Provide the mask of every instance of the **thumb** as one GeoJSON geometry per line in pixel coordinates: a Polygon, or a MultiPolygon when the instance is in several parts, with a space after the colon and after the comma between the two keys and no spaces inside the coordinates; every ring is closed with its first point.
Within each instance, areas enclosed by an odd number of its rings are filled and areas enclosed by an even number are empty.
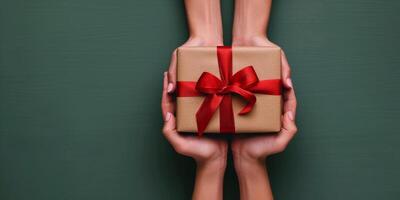
{"type": "Polygon", "coordinates": [[[175,91],[176,85],[176,77],[177,59],[177,50],[174,50],[174,52],[172,54],[169,68],[168,73],[168,77],[169,83],[168,82],[167,92],[169,93],[173,93],[171,92],[175,91]]]}
{"type": "Polygon", "coordinates": [[[166,138],[176,150],[179,149],[181,149],[186,145],[185,138],[178,133],[176,129],[176,122],[175,118],[173,114],[169,112],[167,112],[164,118],[165,123],[164,121],[163,133],[166,138]]]}
{"type": "Polygon", "coordinates": [[[289,111],[285,113],[282,120],[282,128],[278,136],[277,140],[280,141],[277,143],[284,145],[282,146],[286,146],[295,135],[297,131],[297,128],[295,123],[294,120],[293,112],[289,111]]]}

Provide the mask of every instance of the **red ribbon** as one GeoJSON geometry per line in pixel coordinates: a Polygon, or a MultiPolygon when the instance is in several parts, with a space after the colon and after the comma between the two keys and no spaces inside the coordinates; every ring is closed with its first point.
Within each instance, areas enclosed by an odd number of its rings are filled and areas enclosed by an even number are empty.
{"type": "Polygon", "coordinates": [[[202,135],[213,115],[218,108],[220,109],[220,133],[234,133],[235,129],[234,116],[232,104],[232,97],[231,93],[235,93],[245,99],[248,103],[242,109],[239,114],[242,115],[249,113],[253,108],[256,102],[256,96],[252,93],[257,93],[273,95],[281,95],[281,79],[263,80],[259,80],[253,67],[249,66],[245,67],[239,71],[232,75],[232,48],[228,46],[217,46],[217,55],[221,79],[208,72],[203,72],[202,74],[197,82],[187,81],[177,81],[177,97],[192,97],[205,95],[205,99],[196,114],[198,134],[202,135]]]}

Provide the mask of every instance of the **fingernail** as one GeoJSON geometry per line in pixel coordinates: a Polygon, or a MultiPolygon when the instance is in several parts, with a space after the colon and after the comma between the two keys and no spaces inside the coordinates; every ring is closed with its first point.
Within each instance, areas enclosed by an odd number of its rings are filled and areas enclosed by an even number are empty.
{"type": "Polygon", "coordinates": [[[166,76],[167,74],[167,72],[164,72],[163,75],[166,76]]]}
{"type": "Polygon", "coordinates": [[[165,121],[168,122],[169,121],[171,117],[171,113],[169,112],[167,112],[165,117],[165,121]]]}
{"type": "Polygon", "coordinates": [[[287,114],[288,118],[293,121],[294,117],[292,112],[290,111],[288,111],[287,114]]]}
{"type": "Polygon", "coordinates": [[[287,81],[288,86],[291,88],[293,88],[293,84],[291,78],[288,78],[287,81]]]}
{"type": "Polygon", "coordinates": [[[173,88],[173,84],[171,83],[169,83],[167,89],[168,94],[169,93],[172,92],[173,88]]]}

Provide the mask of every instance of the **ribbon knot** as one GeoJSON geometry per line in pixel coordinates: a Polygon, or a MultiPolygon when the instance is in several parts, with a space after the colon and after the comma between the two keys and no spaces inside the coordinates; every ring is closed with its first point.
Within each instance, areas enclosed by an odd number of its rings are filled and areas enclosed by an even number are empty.
{"type": "MultiPolygon", "coordinates": [[[[196,84],[196,90],[207,95],[206,99],[211,98],[209,101],[212,102],[216,102],[218,108],[223,101],[224,96],[234,93],[240,96],[247,101],[247,105],[238,113],[242,115],[250,112],[254,106],[256,99],[255,95],[251,91],[247,90],[249,88],[253,85],[259,82],[256,72],[252,66],[247,66],[241,70],[231,77],[228,78],[229,82],[225,85],[222,81],[212,74],[208,72],[203,72],[196,84]]],[[[212,110],[212,114],[217,110],[212,110]]],[[[208,107],[211,105],[204,105],[208,107]]]]}
{"type": "Polygon", "coordinates": [[[224,95],[228,93],[229,92],[228,87],[227,85],[223,86],[217,93],[219,95],[224,95]]]}

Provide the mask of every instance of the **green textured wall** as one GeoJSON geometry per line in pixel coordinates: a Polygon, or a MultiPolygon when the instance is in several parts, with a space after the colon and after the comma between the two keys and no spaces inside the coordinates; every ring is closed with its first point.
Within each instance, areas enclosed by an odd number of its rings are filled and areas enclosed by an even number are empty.
{"type": "MultiPolygon", "coordinates": [[[[160,133],[162,123],[159,106],[162,73],[168,65],[171,51],[185,40],[187,34],[182,0],[0,0],[0,200],[59,200],[190,199],[195,166],[191,159],[176,155],[160,133]]],[[[396,0],[377,1],[373,0],[282,0],[274,1],[270,33],[271,39],[285,48],[292,67],[299,102],[298,123],[300,131],[285,153],[268,159],[271,180],[276,199],[293,200],[381,199],[390,200],[400,199],[400,132],[398,128],[400,109],[400,60],[399,55],[400,37],[400,2],[396,0]]],[[[238,199],[238,189],[230,159],[225,182],[225,199],[238,199]]],[[[232,1],[223,0],[225,39],[229,42],[233,8],[232,1]]]]}

